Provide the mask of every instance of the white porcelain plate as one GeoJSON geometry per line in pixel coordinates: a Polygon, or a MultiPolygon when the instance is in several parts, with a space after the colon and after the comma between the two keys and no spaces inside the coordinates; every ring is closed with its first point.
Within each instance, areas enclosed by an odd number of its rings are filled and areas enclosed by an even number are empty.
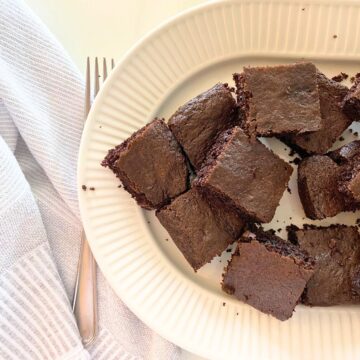
{"type": "MultiPolygon", "coordinates": [[[[117,294],[139,318],[164,337],[184,348],[208,358],[256,360],[305,359],[347,360],[360,359],[360,307],[343,306],[328,308],[311,308],[299,306],[290,321],[282,322],[263,314],[223,293],[220,287],[221,272],[231,254],[225,253],[195,274],[159,223],[152,212],[141,210],[124,190],[118,187],[119,182],[110,171],[101,167],[100,163],[109,149],[118,144],[156,116],[168,118],[181,104],[219,81],[232,83],[232,73],[241,71],[243,65],[277,64],[297,61],[304,58],[314,61],[322,71],[331,77],[342,71],[352,75],[360,71],[360,2],[356,1],[234,1],[212,2],[186,12],[166,23],[139,42],[115,69],[98,95],[86,125],[81,145],[78,178],[81,211],[87,236],[98,264],[117,294]],[[81,184],[96,187],[95,191],[81,191],[81,184]]],[[[284,227],[291,223],[302,225],[304,214],[298,198],[295,171],[290,184],[292,195],[286,191],[270,227],[284,229],[280,234],[285,237],[284,227]]],[[[317,224],[327,224],[339,222],[353,225],[360,214],[345,213],[317,224]]],[[[265,142],[283,158],[290,160],[288,147],[272,139],[265,142]]],[[[356,138],[347,131],[336,147],[356,138]]],[[[353,130],[360,130],[358,123],[353,130]]]]}

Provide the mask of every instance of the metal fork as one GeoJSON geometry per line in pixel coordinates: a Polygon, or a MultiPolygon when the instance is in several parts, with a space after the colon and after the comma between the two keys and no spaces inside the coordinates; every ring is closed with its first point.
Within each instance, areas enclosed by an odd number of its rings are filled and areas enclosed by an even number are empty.
{"type": "MultiPolygon", "coordinates": [[[[83,229],[81,239],[81,246],[77,272],[77,276],[73,301],[73,311],[76,319],[82,342],[87,345],[93,342],[97,334],[97,297],[96,274],[96,264],[83,229]]],[[[85,104],[84,113],[84,122],[86,119],[91,107],[91,89],[90,60],[88,56],[87,60],[86,73],[85,104]]],[[[96,56],[94,70],[94,85],[93,94],[95,98],[99,91],[100,87],[100,76],[104,81],[107,77],[107,63],[105,58],[103,58],[103,66],[102,77],[99,73],[99,68],[98,59],[96,56]]],[[[111,58],[111,68],[114,69],[114,60],[111,58]]]]}

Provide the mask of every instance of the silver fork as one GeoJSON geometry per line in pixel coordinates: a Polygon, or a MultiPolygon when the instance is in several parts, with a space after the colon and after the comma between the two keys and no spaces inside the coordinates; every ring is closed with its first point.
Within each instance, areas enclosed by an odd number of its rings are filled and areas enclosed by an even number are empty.
{"type": "MultiPolygon", "coordinates": [[[[77,276],[73,301],[73,311],[76,319],[82,342],[87,345],[93,342],[97,334],[97,297],[96,274],[96,264],[83,229],[81,239],[81,246],[77,272],[77,276]]],[[[91,107],[91,89],[90,60],[88,56],[87,60],[86,73],[85,104],[84,113],[84,122],[86,119],[91,107]]],[[[104,81],[107,77],[107,63],[105,58],[103,58],[103,66],[102,77],[99,73],[99,68],[98,59],[96,56],[94,70],[94,85],[93,94],[95,98],[99,91],[100,87],[100,76],[104,81]]],[[[114,60],[111,58],[111,68],[114,69],[114,60]]]]}

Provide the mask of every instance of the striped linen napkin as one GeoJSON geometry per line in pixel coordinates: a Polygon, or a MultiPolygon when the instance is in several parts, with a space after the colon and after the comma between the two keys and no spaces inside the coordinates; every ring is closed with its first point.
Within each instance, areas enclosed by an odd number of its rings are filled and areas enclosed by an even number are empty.
{"type": "Polygon", "coordinates": [[[70,306],[74,288],[80,241],[81,228],[76,189],[76,163],[83,122],[83,103],[84,85],[83,80],[62,47],[24,3],[18,0],[0,0],[0,359],[179,359],[180,350],[154,333],[135,317],[115,295],[99,272],[98,277],[99,315],[99,334],[97,339],[88,349],[83,347],[70,306]]]}

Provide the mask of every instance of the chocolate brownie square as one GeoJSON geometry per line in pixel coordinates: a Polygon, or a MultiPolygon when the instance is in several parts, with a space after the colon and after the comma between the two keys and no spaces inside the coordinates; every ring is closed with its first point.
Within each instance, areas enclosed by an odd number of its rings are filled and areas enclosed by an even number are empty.
{"type": "Polygon", "coordinates": [[[349,303],[360,303],[360,237],[357,228],[352,226],[338,225],[333,225],[329,227],[318,227],[309,225],[305,225],[303,229],[299,229],[293,226],[288,229],[289,240],[299,245],[301,249],[305,250],[314,258],[316,263],[314,274],[308,283],[303,298],[303,302],[309,305],[320,306],[325,306],[349,303]]]}
{"type": "Polygon", "coordinates": [[[237,210],[243,216],[249,219],[261,222],[267,222],[271,221],[292,173],[292,167],[276,155],[259,141],[246,135],[242,129],[236,127],[225,132],[214,146],[193,184],[199,188],[209,199],[220,200],[237,210]]]}
{"type": "Polygon", "coordinates": [[[218,83],[210,89],[192,99],[178,109],[170,118],[168,124],[175,137],[184,150],[194,168],[199,169],[212,145],[219,134],[224,130],[234,126],[237,120],[236,113],[236,102],[227,84],[218,83]]]}
{"type": "Polygon", "coordinates": [[[312,219],[321,219],[334,216],[340,212],[345,210],[345,203],[344,198],[338,187],[338,180],[342,172],[342,168],[334,161],[330,157],[323,155],[314,155],[301,161],[298,167],[298,188],[299,194],[306,216],[312,219]]]}
{"type": "Polygon", "coordinates": [[[136,200],[139,205],[146,209],[155,209],[160,207],[167,203],[173,198],[187,190],[188,184],[188,171],[185,158],[179,145],[165,123],[162,119],[155,119],[137,132],[121,144],[110,150],[102,163],[102,165],[111,169],[121,181],[124,187],[136,200]]]}
{"type": "Polygon", "coordinates": [[[307,253],[296,246],[268,232],[253,233],[245,232],[223,275],[222,287],[224,291],[265,313],[284,321],[291,317],[294,309],[302,294],[307,282],[313,275],[314,263],[307,253]]]}
{"type": "Polygon", "coordinates": [[[210,261],[216,256],[221,254],[229,244],[233,243],[241,234],[244,226],[244,221],[235,213],[229,209],[222,207],[212,206],[194,187],[192,189],[176,198],[171,204],[164,207],[155,213],[161,223],[168,232],[176,245],[189,263],[195,271],[210,261]]]}
{"type": "Polygon", "coordinates": [[[243,127],[248,134],[255,134],[259,136],[270,136],[279,135],[300,134],[320,130],[322,127],[322,122],[320,110],[319,92],[316,78],[317,70],[315,66],[311,63],[298,63],[300,64],[284,65],[269,67],[245,67],[242,74],[233,74],[237,89],[238,101],[242,113],[244,117],[243,122],[243,127]]]}
{"type": "Polygon", "coordinates": [[[356,74],[355,81],[353,85],[350,89],[348,93],[343,100],[342,105],[343,110],[348,116],[350,118],[354,121],[360,121],[360,74],[356,74]]]}
{"type": "Polygon", "coordinates": [[[348,91],[347,87],[339,83],[329,79],[323,74],[319,72],[317,74],[317,81],[320,99],[320,109],[322,121],[322,127],[320,130],[309,133],[297,135],[291,135],[286,138],[285,141],[287,143],[301,154],[323,154],[328,151],[345,129],[353,122],[344,114],[341,108],[341,104],[348,91]]]}

